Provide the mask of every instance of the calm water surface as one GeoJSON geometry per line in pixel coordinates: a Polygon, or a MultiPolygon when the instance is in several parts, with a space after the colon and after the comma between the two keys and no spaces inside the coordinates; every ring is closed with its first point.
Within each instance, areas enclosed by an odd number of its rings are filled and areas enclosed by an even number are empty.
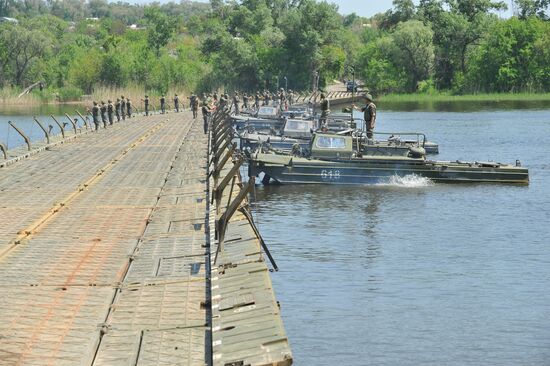
{"type": "Polygon", "coordinates": [[[517,159],[530,168],[531,184],[527,187],[500,185],[452,185],[434,184],[418,179],[395,180],[384,185],[352,187],[328,186],[286,186],[257,188],[255,210],[261,231],[282,269],[272,277],[297,365],[550,365],[550,110],[481,111],[464,113],[424,112],[391,112],[380,109],[377,124],[378,131],[424,131],[432,141],[440,142],[441,153],[436,159],[487,160],[513,162],[517,159]]]}
{"type": "Polygon", "coordinates": [[[33,119],[33,115],[37,117],[47,130],[51,124],[52,128],[52,134],[57,134],[61,133],[60,129],[51,116],[52,115],[57,119],[60,124],[67,124],[65,128],[70,135],[72,129],[72,125],[70,125],[65,113],[69,114],[73,120],[77,117],[81,126],[83,124],[80,118],[75,111],[77,109],[85,115],[86,106],[75,104],[53,104],[49,105],[13,106],[0,105],[0,143],[5,144],[10,149],[25,144],[23,139],[13,128],[9,126],[8,121],[11,121],[19,128],[33,141],[44,139],[44,133],[33,119]]]}

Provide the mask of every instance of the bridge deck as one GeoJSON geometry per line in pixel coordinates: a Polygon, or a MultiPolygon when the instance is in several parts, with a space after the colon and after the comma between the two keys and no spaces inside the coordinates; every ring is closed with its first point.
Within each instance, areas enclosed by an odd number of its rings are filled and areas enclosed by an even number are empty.
{"type": "Polygon", "coordinates": [[[207,140],[199,123],[192,123],[188,114],[171,114],[132,119],[106,130],[85,135],[0,170],[0,329],[0,359],[2,364],[51,365],[207,364],[209,355],[207,305],[205,212],[207,196],[205,181],[207,150],[207,140]]]}

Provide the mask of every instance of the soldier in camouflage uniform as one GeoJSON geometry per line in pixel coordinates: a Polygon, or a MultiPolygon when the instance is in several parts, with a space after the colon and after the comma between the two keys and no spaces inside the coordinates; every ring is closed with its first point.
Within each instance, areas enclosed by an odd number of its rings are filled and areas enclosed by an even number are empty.
{"type": "Polygon", "coordinates": [[[164,114],[166,113],[166,99],[164,95],[162,95],[160,99],[160,103],[161,113],[164,114]]]}
{"type": "Polygon", "coordinates": [[[126,101],[124,96],[122,94],[121,99],[121,115],[123,120],[127,119],[126,118],[126,101]]]}
{"type": "MultiPolygon", "coordinates": [[[[363,96],[366,102],[365,107],[361,108],[361,111],[364,112],[364,120],[366,125],[367,133],[367,137],[372,140],[376,119],[376,105],[374,104],[372,96],[368,92],[363,96]]],[[[353,109],[359,109],[355,105],[351,105],[353,109]]]]}
{"type": "Polygon", "coordinates": [[[145,95],[145,99],[143,99],[144,104],[145,114],[147,116],[149,116],[149,107],[150,101],[148,95],[145,95]]]}
{"type": "Polygon", "coordinates": [[[260,106],[260,101],[261,99],[260,92],[256,92],[255,99],[255,107],[256,111],[258,111],[260,106]]]}
{"type": "Polygon", "coordinates": [[[131,102],[129,98],[127,98],[126,104],[127,114],[128,118],[131,118],[132,114],[132,106],[131,102]]]}
{"type": "Polygon", "coordinates": [[[233,99],[233,107],[234,105],[235,114],[239,114],[240,110],[239,103],[240,105],[240,101],[239,94],[236,90],[233,99]]]}
{"type": "Polygon", "coordinates": [[[328,99],[326,98],[325,93],[321,94],[321,103],[320,101],[321,115],[319,121],[320,126],[318,126],[322,129],[328,127],[327,124],[327,120],[330,114],[330,103],[328,99]]]}
{"type": "Polygon", "coordinates": [[[249,106],[248,104],[249,98],[249,97],[246,92],[245,94],[244,92],[243,97],[243,109],[248,110],[249,106]]]}
{"type": "Polygon", "coordinates": [[[178,113],[179,113],[179,98],[177,94],[175,94],[174,97],[173,102],[174,100],[174,104],[175,112],[178,113]]]}
{"type": "Polygon", "coordinates": [[[107,106],[104,101],[101,101],[101,105],[100,109],[101,113],[101,119],[105,129],[106,127],[107,129],[107,106]]]}
{"type": "Polygon", "coordinates": [[[115,105],[115,110],[117,121],[118,123],[121,119],[121,105],[120,98],[117,98],[115,105]]]}
{"type": "Polygon", "coordinates": [[[210,113],[211,109],[209,104],[210,102],[209,98],[204,98],[202,102],[202,106],[203,124],[203,128],[205,135],[208,131],[208,128],[209,124],[208,117],[210,113]]]}
{"type": "Polygon", "coordinates": [[[91,111],[93,122],[95,126],[95,131],[98,131],[100,122],[99,120],[100,108],[99,109],[98,104],[95,100],[93,103],[93,106],[91,110],[91,111]]]}
{"type": "Polygon", "coordinates": [[[111,100],[108,100],[107,111],[109,123],[109,125],[113,125],[114,119],[114,106],[111,100]]]}

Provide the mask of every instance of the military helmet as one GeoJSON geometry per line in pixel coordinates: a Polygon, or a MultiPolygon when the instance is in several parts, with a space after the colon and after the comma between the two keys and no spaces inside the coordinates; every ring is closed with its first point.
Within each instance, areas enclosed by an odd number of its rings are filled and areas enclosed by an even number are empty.
{"type": "Polygon", "coordinates": [[[112,102],[109,98],[108,103],[112,103],[112,102]]]}
{"type": "Polygon", "coordinates": [[[370,93],[366,93],[364,94],[363,95],[363,96],[366,100],[373,101],[372,95],[370,93]]]}

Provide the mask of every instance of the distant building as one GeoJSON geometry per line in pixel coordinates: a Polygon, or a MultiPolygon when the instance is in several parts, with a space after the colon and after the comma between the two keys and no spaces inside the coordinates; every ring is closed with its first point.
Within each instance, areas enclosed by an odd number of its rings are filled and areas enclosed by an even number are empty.
{"type": "Polygon", "coordinates": [[[10,22],[8,23],[18,24],[18,20],[13,18],[5,17],[0,17],[0,23],[6,23],[10,22]]]}

